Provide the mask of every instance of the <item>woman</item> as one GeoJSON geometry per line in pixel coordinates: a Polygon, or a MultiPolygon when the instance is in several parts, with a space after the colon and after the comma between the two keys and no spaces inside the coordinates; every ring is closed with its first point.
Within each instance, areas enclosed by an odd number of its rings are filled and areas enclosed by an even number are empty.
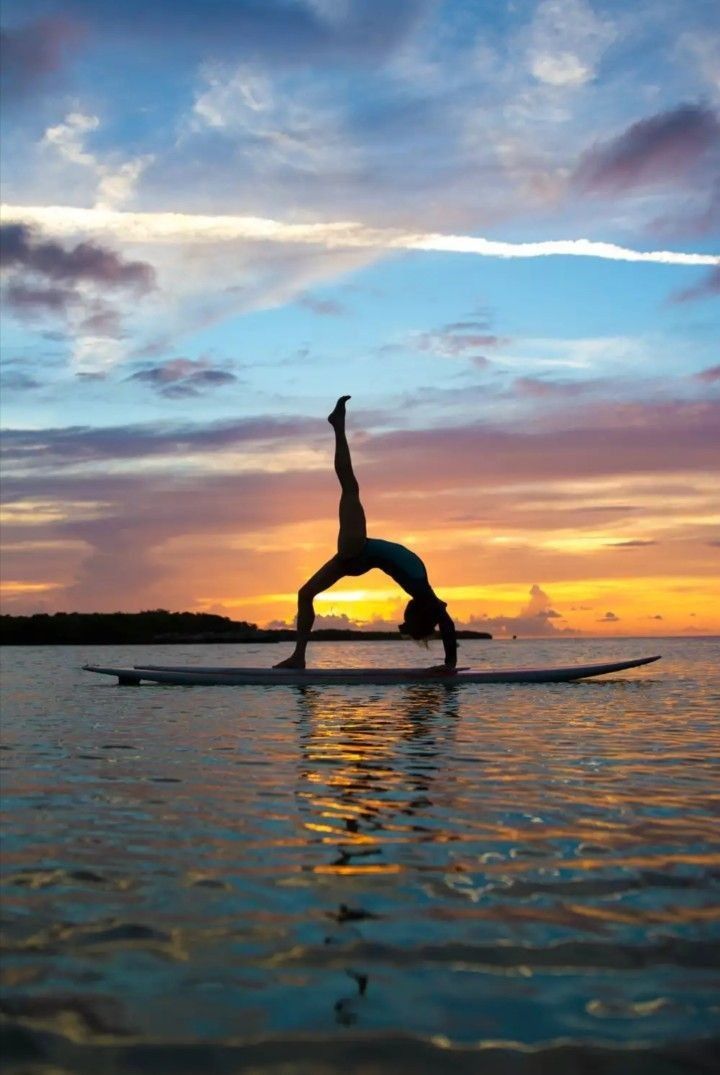
{"type": "Polygon", "coordinates": [[[345,433],[345,406],[350,396],[341,396],[328,419],[335,432],[335,469],[340,485],[338,553],[324,565],[298,591],[297,638],[294,653],[275,668],[304,668],[306,649],[315,617],[313,598],[333,585],[343,577],[363,575],[374,567],[382,570],[401,586],[411,598],[405,609],[403,623],[398,627],[401,633],[419,641],[429,638],[439,625],[445,652],[445,663],[427,670],[434,673],[455,673],[457,646],[454,623],[446,611],[446,604],[437,597],[428,581],[426,569],[420,558],[400,544],[367,537],[365,514],[359,496],[359,486],[353,471],[350,453],[345,433]]]}

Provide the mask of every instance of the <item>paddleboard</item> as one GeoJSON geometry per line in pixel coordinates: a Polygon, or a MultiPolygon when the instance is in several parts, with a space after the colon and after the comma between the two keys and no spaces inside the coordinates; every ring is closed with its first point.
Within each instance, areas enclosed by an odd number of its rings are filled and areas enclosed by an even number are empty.
{"type": "Polygon", "coordinates": [[[438,673],[432,674],[421,668],[329,668],[284,669],[239,667],[213,668],[197,666],[155,666],[111,667],[84,665],[84,670],[117,677],[119,685],[138,685],[142,682],[172,685],[238,685],[287,686],[333,684],[340,685],[389,685],[434,682],[456,684],[509,683],[540,683],[567,682],[627,670],[660,660],[659,655],[624,661],[567,667],[524,669],[462,670],[452,675],[438,673]]]}

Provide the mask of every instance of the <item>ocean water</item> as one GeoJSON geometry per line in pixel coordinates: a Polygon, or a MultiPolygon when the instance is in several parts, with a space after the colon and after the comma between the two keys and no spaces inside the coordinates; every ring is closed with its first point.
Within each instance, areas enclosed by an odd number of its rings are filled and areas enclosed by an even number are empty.
{"type": "MultiPolygon", "coordinates": [[[[552,1072],[672,1073],[713,1071],[720,1039],[720,641],[710,639],[464,642],[460,662],[478,667],[583,663],[662,653],[659,664],[599,680],[566,685],[351,687],[126,687],[79,670],[83,661],[270,665],[286,654],[288,646],[232,646],[7,648],[2,654],[3,743],[2,1006],[7,1070],[28,1073],[229,1073],[552,1072]]],[[[311,655],[318,666],[428,664],[428,654],[401,643],[317,643],[311,655]]]]}

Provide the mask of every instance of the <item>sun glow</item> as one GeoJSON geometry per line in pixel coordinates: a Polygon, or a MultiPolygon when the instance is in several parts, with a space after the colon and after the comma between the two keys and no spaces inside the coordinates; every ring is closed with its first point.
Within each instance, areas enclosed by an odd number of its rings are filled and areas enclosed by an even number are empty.
{"type": "MultiPolygon", "coordinates": [[[[530,587],[528,583],[499,583],[479,585],[435,585],[439,595],[448,602],[449,611],[459,625],[499,635],[517,633],[552,634],[625,635],[710,634],[720,632],[720,585],[703,577],[657,576],[630,583],[625,579],[592,578],[569,580],[543,580],[541,589],[548,598],[549,618],[539,617],[535,626],[527,618],[530,587]],[[517,629],[493,621],[518,619],[517,629]]],[[[318,617],[339,616],[361,626],[383,625],[390,629],[401,619],[407,596],[396,588],[344,588],[340,585],[317,596],[314,603],[318,617]]],[[[260,623],[282,620],[292,624],[297,608],[296,592],[268,592],[249,597],[204,596],[195,603],[198,611],[211,609],[260,623]]]]}
{"type": "Polygon", "coordinates": [[[36,594],[57,590],[63,588],[63,583],[57,582],[33,582],[13,580],[0,581],[0,593],[9,597],[36,594]]]}

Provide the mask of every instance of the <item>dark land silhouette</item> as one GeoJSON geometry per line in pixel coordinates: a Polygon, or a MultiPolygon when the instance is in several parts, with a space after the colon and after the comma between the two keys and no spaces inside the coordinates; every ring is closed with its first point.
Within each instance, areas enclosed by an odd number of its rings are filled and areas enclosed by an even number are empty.
{"type": "MultiPolygon", "coordinates": [[[[105,613],[58,612],[53,614],[40,613],[28,616],[0,615],[0,645],[92,645],[202,643],[274,643],[295,640],[295,629],[261,629],[255,624],[209,613],[173,612],[162,609],[132,613],[117,612],[105,613]]],[[[360,641],[384,640],[402,641],[397,631],[320,628],[311,633],[315,641],[360,641]]],[[[492,635],[485,632],[459,630],[456,637],[468,639],[491,639],[492,635]]]]}

